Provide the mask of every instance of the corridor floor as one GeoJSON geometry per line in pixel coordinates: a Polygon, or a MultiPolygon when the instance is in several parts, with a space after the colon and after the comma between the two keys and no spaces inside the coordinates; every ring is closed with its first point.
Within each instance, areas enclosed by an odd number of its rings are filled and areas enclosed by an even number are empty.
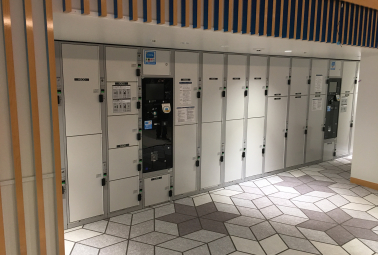
{"type": "Polygon", "coordinates": [[[337,255],[365,255],[378,254],[378,191],[349,183],[351,163],[351,158],[349,157],[281,173],[264,178],[246,182],[194,196],[181,199],[162,205],[100,221],[65,231],[66,255],[229,255],[263,254],[300,255],[314,254],[337,255]]]}

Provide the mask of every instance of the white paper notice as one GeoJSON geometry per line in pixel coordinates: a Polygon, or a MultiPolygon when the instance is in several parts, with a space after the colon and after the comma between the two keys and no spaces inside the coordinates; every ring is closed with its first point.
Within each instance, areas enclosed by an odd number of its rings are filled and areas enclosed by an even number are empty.
{"type": "Polygon", "coordinates": [[[179,123],[194,122],[195,120],[195,107],[193,106],[191,107],[177,107],[177,118],[179,123]]]}
{"type": "Polygon", "coordinates": [[[181,106],[182,105],[186,105],[191,104],[192,92],[192,84],[191,82],[187,82],[185,83],[180,83],[180,92],[179,97],[181,106]]]}
{"type": "Polygon", "coordinates": [[[323,102],[322,98],[313,98],[312,101],[312,111],[321,111],[322,109],[323,102]]]}
{"type": "Polygon", "coordinates": [[[322,92],[323,82],[323,76],[321,75],[316,75],[315,80],[315,88],[314,86],[315,93],[322,92]]]}

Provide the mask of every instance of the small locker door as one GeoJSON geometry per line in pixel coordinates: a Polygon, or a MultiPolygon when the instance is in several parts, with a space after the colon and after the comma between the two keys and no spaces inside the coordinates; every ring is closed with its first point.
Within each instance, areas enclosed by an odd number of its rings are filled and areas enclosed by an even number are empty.
{"type": "Polygon", "coordinates": [[[276,170],[283,169],[284,167],[285,141],[286,122],[287,106],[287,97],[269,97],[268,100],[267,126],[266,137],[265,167],[265,172],[268,172],[276,170]]]}
{"type": "Polygon", "coordinates": [[[305,137],[306,120],[307,116],[308,98],[307,96],[290,96],[289,109],[288,132],[287,142],[286,167],[289,167],[302,164],[304,163],[305,137]]]}
{"type": "Polygon", "coordinates": [[[337,136],[336,151],[336,156],[343,156],[349,154],[349,149],[350,135],[351,129],[350,125],[352,117],[351,115],[353,103],[353,94],[349,94],[348,96],[344,95],[341,95],[339,113],[339,119],[337,136]]]}
{"type": "Polygon", "coordinates": [[[122,116],[112,116],[108,117],[108,139],[109,143],[108,145],[109,149],[138,145],[137,135],[138,133],[138,115],[124,115],[122,116]]]}
{"type": "Polygon", "coordinates": [[[312,59],[311,73],[311,77],[310,94],[326,94],[327,89],[326,82],[328,74],[328,67],[329,61],[325,60],[312,59]]]}
{"type": "Polygon", "coordinates": [[[174,194],[178,195],[194,191],[196,190],[197,184],[196,180],[197,176],[197,169],[196,165],[197,155],[196,153],[197,125],[184,125],[182,126],[175,126],[174,139],[174,194]]]}
{"type": "Polygon", "coordinates": [[[164,202],[169,201],[170,179],[170,174],[159,176],[158,176],[146,179],[144,179],[145,197],[145,206],[149,206],[155,204],[163,203],[164,202]]]}
{"type": "Polygon", "coordinates": [[[206,122],[221,121],[222,109],[222,94],[223,88],[224,58],[224,54],[213,54],[203,53],[203,77],[202,100],[202,122],[206,122]]]}
{"type": "Polygon", "coordinates": [[[139,146],[132,146],[134,147],[129,147],[113,149],[109,150],[109,180],[114,180],[139,175],[138,166],[139,156],[138,151],[139,153],[139,146]]]}
{"type": "Polygon", "coordinates": [[[175,95],[175,109],[176,107],[175,125],[197,124],[198,101],[197,96],[198,89],[199,61],[199,54],[190,52],[175,52],[175,87],[174,91],[175,95]],[[181,118],[178,118],[178,114],[180,114],[181,118]],[[183,114],[186,116],[182,117],[182,115],[183,114]],[[180,110],[176,110],[179,108],[180,110]],[[181,120],[179,123],[179,119],[181,120]]]}
{"type": "Polygon", "coordinates": [[[136,49],[126,48],[110,47],[106,47],[106,63],[107,81],[126,82],[130,82],[132,81],[137,82],[136,69],[139,67],[137,66],[138,50],[136,49]]]}
{"type": "Polygon", "coordinates": [[[259,174],[262,174],[263,168],[263,156],[262,152],[264,136],[265,118],[261,117],[262,118],[254,118],[248,119],[247,138],[246,166],[246,177],[248,177],[259,174]]]}
{"type": "Polygon", "coordinates": [[[292,60],[291,79],[290,91],[290,95],[294,96],[301,95],[307,95],[309,86],[308,82],[310,74],[310,59],[293,58],[292,60]]]}
{"type": "Polygon", "coordinates": [[[341,90],[340,94],[350,93],[354,93],[355,82],[357,78],[356,76],[357,62],[345,61],[344,60],[343,67],[343,72],[341,90]]]}
{"type": "Polygon", "coordinates": [[[99,62],[99,47],[97,46],[66,44],[62,44],[63,69],[64,85],[65,107],[66,129],[66,136],[72,136],[90,134],[96,134],[101,133],[101,104],[99,100],[100,89],[99,72],[100,67],[99,62]]]}
{"type": "Polygon", "coordinates": [[[220,184],[220,173],[221,135],[221,122],[214,122],[210,123],[202,123],[202,135],[201,158],[201,188],[206,188],[215,186],[220,184]]]}
{"type": "Polygon", "coordinates": [[[288,94],[288,90],[289,88],[288,83],[290,72],[290,58],[288,58],[270,57],[269,76],[269,82],[268,95],[271,96],[287,96],[288,94]]]}
{"type": "Polygon", "coordinates": [[[225,155],[225,182],[228,182],[236,180],[240,180],[242,177],[242,165],[243,157],[242,159],[243,145],[243,120],[232,120],[226,122],[226,132],[225,155]]]}
{"type": "Polygon", "coordinates": [[[112,212],[132,207],[139,205],[138,197],[139,185],[139,176],[134,177],[113,181],[109,182],[110,206],[110,212],[112,212]]]}
{"type": "Polygon", "coordinates": [[[266,98],[265,93],[267,78],[267,65],[268,57],[252,56],[250,58],[249,83],[249,92],[248,98],[249,96],[248,109],[248,118],[257,117],[261,117],[265,116],[265,104],[266,98]]]}
{"type": "Polygon", "coordinates": [[[69,216],[70,222],[74,222],[96,216],[104,214],[103,205],[103,188],[101,182],[103,173],[102,172],[102,137],[101,133],[96,135],[91,135],[71,137],[67,137],[68,176],[69,194],[69,216]]]}
{"type": "Polygon", "coordinates": [[[324,134],[323,129],[324,126],[326,97],[325,95],[311,95],[309,99],[308,124],[307,130],[306,155],[305,163],[321,160],[322,159],[323,141],[324,134]]]}
{"type": "Polygon", "coordinates": [[[242,119],[244,115],[244,94],[246,83],[246,78],[247,58],[246,56],[238,55],[228,55],[227,81],[227,91],[226,93],[227,101],[226,120],[242,119]]]}

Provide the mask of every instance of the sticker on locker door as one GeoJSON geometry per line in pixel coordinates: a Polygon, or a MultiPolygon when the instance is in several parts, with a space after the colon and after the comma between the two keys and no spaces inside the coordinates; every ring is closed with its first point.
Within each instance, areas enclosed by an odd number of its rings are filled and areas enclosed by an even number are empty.
{"type": "Polygon", "coordinates": [[[171,108],[170,103],[165,103],[163,104],[162,105],[162,111],[167,114],[168,113],[172,112],[171,111],[171,108]]]}
{"type": "Polygon", "coordinates": [[[335,61],[331,61],[330,70],[336,70],[336,62],[335,61]]]}
{"type": "Polygon", "coordinates": [[[322,92],[323,80],[323,75],[316,75],[315,80],[315,85],[314,89],[315,93],[322,92]]]}
{"type": "Polygon", "coordinates": [[[144,62],[144,64],[149,65],[156,65],[156,51],[145,51],[144,62]]]}
{"type": "Polygon", "coordinates": [[[144,129],[147,130],[151,130],[152,128],[152,120],[147,120],[149,121],[144,121],[144,129]]]}
{"type": "Polygon", "coordinates": [[[180,82],[180,87],[179,100],[181,105],[184,105],[191,104],[192,92],[192,82],[180,82]]]}
{"type": "Polygon", "coordinates": [[[193,106],[191,107],[177,107],[177,114],[178,122],[181,123],[190,122],[194,122],[195,120],[195,107],[193,106]]]}
{"type": "Polygon", "coordinates": [[[313,98],[312,101],[312,111],[321,111],[322,109],[323,104],[323,100],[320,98],[313,98]]]}

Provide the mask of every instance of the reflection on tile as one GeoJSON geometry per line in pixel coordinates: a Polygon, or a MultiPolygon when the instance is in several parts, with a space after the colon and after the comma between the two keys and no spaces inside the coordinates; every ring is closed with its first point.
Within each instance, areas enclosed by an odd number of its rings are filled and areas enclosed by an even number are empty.
{"type": "Polygon", "coordinates": [[[100,235],[101,235],[101,233],[88,230],[84,229],[81,229],[67,233],[64,235],[64,239],[69,241],[76,242],[77,242],[90,238],[100,235]]]}
{"type": "Polygon", "coordinates": [[[154,246],[149,245],[132,241],[129,241],[127,255],[154,255],[154,246]]]}
{"type": "Polygon", "coordinates": [[[231,199],[230,198],[230,197],[214,194],[211,194],[211,198],[212,198],[214,202],[222,203],[227,204],[233,205],[233,203],[231,199]]]}
{"type": "Polygon", "coordinates": [[[378,242],[364,239],[360,239],[360,241],[361,241],[367,246],[375,252],[378,252],[378,242]]]}
{"type": "Polygon", "coordinates": [[[102,248],[117,243],[124,241],[125,239],[120,238],[104,234],[99,236],[98,236],[88,239],[82,241],[79,243],[86,245],[97,248],[102,248]]]}
{"type": "Polygon", "coordinates": [[[197,241],[208,243],[225,236],[226,235],[222,234],[205,230],[199,230],[199,231],[183,236],[185,238],[197,241]]]}
{"type": "Polygon", "coordinates": [[[289,248],[286,245],[279,236],[280,235],[275,235],[261,241],[260,243],[267,255],[274,255],[279,253],[289,248]]]}
{"type": "Polygon", "coordinates": [[[65,255],[70,255],[71,252],[75,244],[75,242],[73,242],[65,240],[64,242],[65,250],[65,255]]]}
{"type": "Polygon", "coordinates": [[[247,239],[256,240],[250,229],[250,228],[247,227],[230,224],[228,224],[226,223],[225,225],[228,231],[229,235],[234,236],[235,236],[247,239]]]}
{"type": "Polygon", "coordinates": [[[265,254],[260,245],[257,241],[254,241],[237,237],[231,236],[232,240],[236,248],[236,250],[243,252],[249,252],[253,251],[254,254],[259,255],[263,255],[265,254]]]}
{"type": "Polygon", "coordinates": [[[235,214],[241,215],[240,214],[238,210],[235,206],[235,205],[232,204],[232,205],[220,203],[215,203],[215,205],[218,211],[223,212],[235,214]]]}
{"type": "Polygon", "coordinates": [[[283,240],[289,248],[301,251],[317,254],[319,254],[319,253],[316,249],[308,240],[299,238],[282,235],[280,235],[283,240]]]}
{"type": "MultiPolygon", "coordinates": [[[[372,194],[365,196],[364,199],[374,204],[374,205],[378,205],[378,196],[374,194],[372,194]]],[[[362,189],[362,187],[357,187],[360,188],[362,189]]]]}
{"type": "Polygon", "coordinates": [[[348,254],[344,249],[339,246],[332,245],[318,242],[312,241],[313,245],[324,255],[348,255],[348,254]]]}
{"type": "Polygon", "coordinates": [[[353,203],[360,204],[371,205],[373,204],[368,201],[360,197],[353,196],[343,195],[342,196],[350,202],[353,203]]]}
{"type": "Polygon", "coordinates": [[[126,254],[128,242],[126,240],[125,242],[119,243],[105,248],[101,249],[99,255],[124,255],[126,254]]]}
{"type": "Polygon", "coordinates": [[[123,224],[127,225],[131,225],[131,223],[132,215],[130,214],[124,214],[122,215],[111,218],[110,217],[110,221],[123,224]]]}
{"type": "Polygon", "coordinates": [[[328,200],[326,199],[319,201],[315,203],[314,204],[324,212],[328,212],[333,210],[337,208],[335,205],[328,200]]]}
{"type": "Polygon", "coordinates": [[[358,204],[354,203],[350,203],[348,204],[347,204],[341,207],[342,209],[346,209],[360,211],[367,211],[374,207],[371,205],[358,204]]]}
{"type": "Polygon", "coordinates": [[[130,226],[125,225],[117,223],[109,222],[108,226],[106,230],[106,234],[107,234],[123,238],[129,238],[130,226]]]}
{"type": "Polygon", "coordinates": [[[100,221],[99,221],[92,223],[84,225],[83,228],[86,229],[98,232],[104,233],[106,229],[108,222],[109,221],[102,220],[100,221]]]}
{"type": "Polygon", "coordinates": [[[328,200],[337,206],[340,207],[344,205],[350,203],[346,199],[339,195],[335,195],[326,199],[328,199],[328,200]]]}
{"type": "Polygon", "coordinates": [[[231,253],[232,252],[236,251],[236,250],[229,236],[226,236],[226,237],[216,240],[208,244],[210,251],[212,255],[226,255],[231,253]]]}
{"type": "Polygon", "coordinates": [[[360,241],[357,239],[353,239],[353,240],[349,242],[342,246],[349,254],[354,255],[358,255],[362,254],[366,255],[370,255],[374,253],[373,251],[360,241]]]}
{"type": "Polygon", "coordinates": [[[152,232],[145,235],[134,238],[133,241],[135,241],[152,245],[156,245],[173,239],[177,237],[176,236],[165,234],[157,232],[152,232]]]}
{"type": "Polygon", "coordinates": [[[99,251],[99,249],[98,249],[84,245],[77,243],[76,243],[70,255],[97,255],[99,251]]]}
{"type": "Polygon", "coordinates": [[[378,207],[376,207],[372,209],[367,212],[367,213],[371,215],[377,219],[378,219],[378,207]]]}
{"type": "Polygon", "coordinates": [[[176,238],[178,239],[174,239],[159,245],[158,246],[176,251],[183,252],[194,248],[202,245],[204,243],[198,241],[190,240],[182,238],[176,238]]]}

